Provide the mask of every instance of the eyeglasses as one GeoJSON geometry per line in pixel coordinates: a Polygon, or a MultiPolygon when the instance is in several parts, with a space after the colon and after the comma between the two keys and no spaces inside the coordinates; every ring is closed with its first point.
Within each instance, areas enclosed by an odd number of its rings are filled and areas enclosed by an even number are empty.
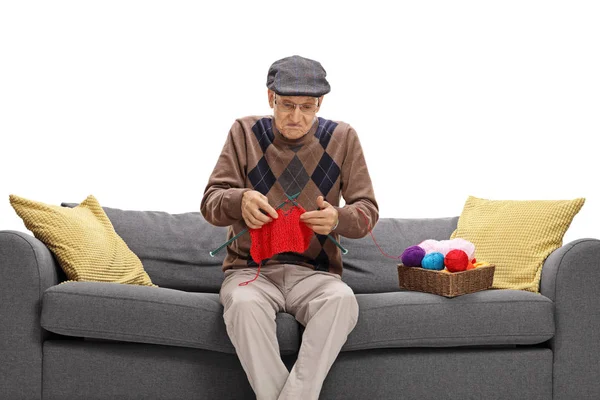
{"type": "Polygon", "coordinates": [[[302,113],[307,114],[314,113],[317,109],[319,107],[319,103],[315,104],[296,104],[292,102],[287,101],[283,101],[277,104],[276,95],[273,102],[278,105],[281,110],[285,112],[291,112],[295,111],[296,107],[298,107],[302,113]]]}

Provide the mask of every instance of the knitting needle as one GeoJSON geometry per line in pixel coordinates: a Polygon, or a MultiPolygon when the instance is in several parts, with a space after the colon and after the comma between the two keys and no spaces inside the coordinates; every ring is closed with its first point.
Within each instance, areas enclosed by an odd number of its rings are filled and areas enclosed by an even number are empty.
{"type": "MultiPolygon", "coordinates": [[[[215,254],[238,238],[240,236],[248,231],[248,229],[246,228],[233,237],[225,243],[220,246],[216,249],[214,250],[209,252],[210,256],[214,258],[215,254]]],[[[286,192],[286,196],[292,201],[299,196],[301,192],[299,192],[295,194],[291,196],[289,196],[286,192]]],[[[274,209],[278,209],[282,207],[286,204],[286,200],[279,205],[274,209]]]]}
{"type": "MultiPolygon", "coordinates": [[[[348,250],[343,247],[329,234],[326,236],[331,239],[337,247],[341,249],[343,255],[348,253],[348,250]]],[[[292,198],[286,194],[287,198],[292,201],[294,205],[299,206],[299,204],[292,198]]],[[[317,207],[317,210],[320,210],[320,207],[317,207]]]]}

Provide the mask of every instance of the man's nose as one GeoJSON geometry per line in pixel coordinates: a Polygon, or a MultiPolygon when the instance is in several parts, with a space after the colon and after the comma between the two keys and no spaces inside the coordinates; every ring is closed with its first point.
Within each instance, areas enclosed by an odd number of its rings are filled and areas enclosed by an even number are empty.
{"type": "Polygon", "coordinates": [[[291,114],[291,118],[293,122],[300,122],[302,119],[302,114],[300,110],[299,106],[296,106],[294,110],[293,110],[291,114]]]}

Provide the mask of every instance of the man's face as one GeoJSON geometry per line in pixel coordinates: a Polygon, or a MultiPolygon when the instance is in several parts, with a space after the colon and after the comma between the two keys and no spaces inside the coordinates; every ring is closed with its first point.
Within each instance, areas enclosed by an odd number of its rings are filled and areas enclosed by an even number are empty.
{"type": "Polygon", "coordinates": [[[289,139],[297,139],[303,136],[309,131],[322,102],[323,96],[319,98],[307,96],[284,96],[276,95],[273,91],[268,90],[270,107],[274,109],[274,114],[276,126],[283,136],[289,139]],[[295,104],[295,109],[291,109],[295,104]],[[318,103],[319,107],[316,107],[318,103]]]}

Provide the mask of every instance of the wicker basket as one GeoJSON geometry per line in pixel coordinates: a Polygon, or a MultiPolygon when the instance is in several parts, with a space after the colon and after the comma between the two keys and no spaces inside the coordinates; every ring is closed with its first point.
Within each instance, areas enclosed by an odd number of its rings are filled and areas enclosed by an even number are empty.
{"type": "Polygon", "coordinates": [[[478,267],[474,269],[459,272],[451,273],[444,272],[417,267],[408,267],[398,263],[398,274],[400,287],[408,290],[424,292],[435,294],[447,297],[452,297],[475,292],[487,289],[492,286],[495,268],[495,264],[478,267]]]}

